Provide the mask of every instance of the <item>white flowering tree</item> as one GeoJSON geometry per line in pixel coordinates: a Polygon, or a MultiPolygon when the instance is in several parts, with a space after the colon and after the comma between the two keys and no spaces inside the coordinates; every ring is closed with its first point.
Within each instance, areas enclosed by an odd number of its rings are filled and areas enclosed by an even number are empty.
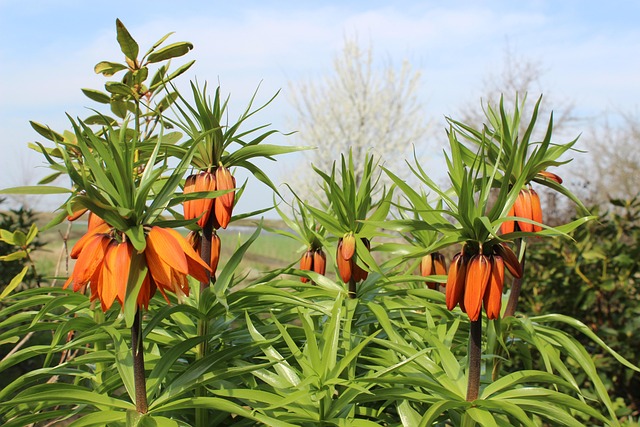
{"type": "Polygon", "coordinates": [[[295,172],[300,178],[294,188],[300,195],[307,195],[316,188],[317,178],[310,167],[310,163],[322,170],[330,170],[333,162],[342,153],[352,151],[356,169],[356,177],[361,176],[366,152],[370,152],[376,161],[392,169],[401,169],[406,158],[410,158],[413,148],[425,140],[427,121],[417,95],[420,83],[420,73],[414,70],[406,59],[399,67],[390,60],[379,66],[375,63],[372,46],[363,49],[356,39],[345,39],[343,49],[334,57],[332,73],[321,80],[291,84],[292,102],[297,114],[296,121],[297,136],[302,144],[318,148],[305,153],[306,159],[295,172]]]}

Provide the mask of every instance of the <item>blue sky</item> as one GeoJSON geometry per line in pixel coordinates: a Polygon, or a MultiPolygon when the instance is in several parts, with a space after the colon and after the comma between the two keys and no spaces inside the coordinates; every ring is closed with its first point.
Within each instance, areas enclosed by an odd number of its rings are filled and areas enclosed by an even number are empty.
{"type": "MultiPolygon", "coordinates": [[[[421,99],[429,119],[437,120],[480,98],[483,79],[490,73],[499,71],[507,44],[516,54],[541,63],[545,72],[542,85],[558,99],[572,99],[581,115],[594,115],[606,110],[637,110],[640,91],[640,1],[589,2],[576,0],[486,1],[289,1],[185,1],[179,5],[174,1],[116,1],[100,3],[76,0],[0,0],[0,126],[1,170],[0,187],[32,183],[46,172],[39,157],[26,148],[27,142],[38,139],[27,123],[33,119],[60,131],[68,127],[64,112],[82,117],[93,104],[80,93],[80,87],[101,88],[105,80],[92,72],[94,64],[102,60],[119,60],[121,55],[115,42],[115,18],[120,18],[143,47],[170,31],[175,31],[172,41],[185,40],[195,43],[191,58],[196,60],[192,77],[221,84],[224,91],[231,94],[231,113],[239,113],[260,80],[262,100],[282,88],[282,94],[261,118],[283,131],[296,129],[288,99],[289,82],[317,79],[330,71],[332,57],[339,49],[345,37],[356,35],[365,44],[370,43],[379,59],[407,60],[422,73],[421,99]]],[[[271,196],[258,189],[255,194],[262,204],[268,204],[271,196]]]]}

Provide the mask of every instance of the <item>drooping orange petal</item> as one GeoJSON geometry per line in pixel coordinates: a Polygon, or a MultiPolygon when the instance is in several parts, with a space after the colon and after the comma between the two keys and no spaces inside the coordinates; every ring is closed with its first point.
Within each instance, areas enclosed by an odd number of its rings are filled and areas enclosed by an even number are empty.
{"type": "Polygon", "coordinates": [[[211,241],[211,259],[209,265],[211,269],[211,275],[214,276],[216,272],[219,262],[221,250],[221,242],[220,238],[217,233],[213,233],[211,241]]]}
{"type": "Polygon", "coordinates": [[[467,258],[462,253],[458,253],[453,258],[449,269],[446,287],[446,296],[445,294],[447,308],[450,310],[454,309],[458,303],[462,304],[463,302],[465,290],[465,282],[467,266],[467,258]]]}
{"type": "Polygon", "coordinates": [[[170,266],[164,262],[156,252],[148,247],[145,250],[145,257],[149,272],[152,278],[164,295],[164,291],[165,289],[173,291],[174,287],[172,280],[172,270],[170,266]]]}
{"type": "MultiPolygon", "coordinates": [[[[506,234],[509,233],[514,232],[515,226],[515,222],[513,221],[506,221],[501,224],[501,225],[500,229],[502,234],[506,234]]],[[[515,216],[515,206],[513,205],[508,212],[507,216],[515,216]]]]}
{"type": "Polygon", "coordinates": [[[88,231],[94,230],[97,227],[101,225],[106,223],[102,218],[92,212],[89,213],[88,222],[88,231]]]}
{"type": "Polygon", "coordinates": [[[319,274],[324,275],[326,271],[326,256],[322,249],[315,249],[313,257],[313,270],[319,274]]]}
{"type": "Polygon", "coordinates": [[[183,236],[176,230],[169,228],[167,229],[162,229],[167,233],[174,238],[186,259],[188,268],[186,274],[190,275],[201,282],[208,282],[211,269],[208,264],[198,255],[183,236]]]}
{"type": "MultiPolygon", "coordinates": [[[[193,219],[197,216],[194,213],[194,200],[187,200],[183,202],[184,219],[188,220],[193,219]]],[[[195,184],[196,176],[197,175],[193,174],[188,176],[185,180],[185,184],[183,190],[183,194],[189,194],[195,192],[195,184]]]]}
{"type": "MultiPolygon", "coordinates": [[[[213,199],[209,198],[204,198],[196,200],[194,218],[203,214],[197,222],[200,227],[204,227],[209,218],[210,215],[213,208],[213,199]]],[[[216,180],[214,175],[210,172],[205,171],[199,173],[196,179],[195,192],[214,191],[216,187],[216,180]]]]}
{"type": "MultiPolygon", "coordinates": [[[[235,179],[230,172],[225,166],[220,165],[216,169],[215,177],[216,179],[216,189],[220,191],[226,190],[230,190],[235,188],[235,179]]],[[[216,198],[224,207],[229,208],[233,207],[235,195],[235,191],[229,192],[216,198]]]]}
{"type": "Polygon", "coordinates": [[[499,256],[495,255],[491,257],[491,272],[487,288],[483,297],[483,303],[488,319],[493,320],[498,319],[500,315],[502,299],[502,295],[504,280],[504,264],[503,259],[499,256]]]}
{"type": "MultiPolygon", "coordinates": [[[[432,255],[433,262],[432,263],[431,275],[446,275],[447,273],[446,261],[445,256],[438,252],[434,252],[432,255]]],[[[435,282],[430,282],[426,284],[431,288],[429,289],[437,289],[439,283],[435,282]]]]}
{"type": "MultiPolygon", "coordinates": [[[[519,194],[514,205],[515,211],[514,210],[515,216],[520,217],[527,219],[532,219],[531,195],[528,189],[522,189],[519,194]]],[[[518,221],[518,225],[521,231],[528,232],[533,232],[533,225],[529,223],[518,221]]]]}
{"type": "Polygon", "coordinates": [[[144,278],[137,298],[137,307],[143,307],[146,311],[148,308],[149,302],[155,293],[156,288],[154,283],[151,279],[149,274],[147,273],[144,278]]]}
{"type": "Polygon", "coordinates": [[[511,248],[505,243],[501,243],[496,245],[493,247],[494,253],[498,256],[502,258],[505,265],[513,277],[517,278],[521,278],[523,273],[522,266],[517,257],[511,248]]]}
{"type": "Polygon", "coordinates": [[[96,270],[102,266],[104,256],[107,246],[111,240],[109,236],[102,234],[97,234],[87,241],[77,259],[72,275],[74,286],[74,291],[78,291],[90,281],[96,270]]]}
{"type": "Polygon", "coordinates": [[[428,254],[424,256],[423,256],[420,263],[420,274],[424,277],[428,276],[432,274],[432,269],[433,261],[432,254],[428,254]]]}
{"type": "Polygon", "coordinates": [[[85,245],[91,238],[97,234],[103,233],[105,234],[110,231],[110,227],[108,224],[104,223],[88,231],[81,237],[71,250],[70,255],[71,259],[77,259],[79,255],[83,249],[85,245]]]}
{"type": "Polygon", "coordinates": [[[111,241],[108,246],[106,251],[101,274],[98,285],[98,297],[101,301],[103,312],[109,309],[115,300],[118,294],[116,283],[117,259],[117,253],[118,243],[114,241],[111,241]]]}
{"type": "Polygon", "coordinates": [[[232,207],[227,207],[222,204],[219,200],[217,197],[214,201],[215,229],[221,228],[226,229],[231,220],[232,212],[232,207]]]}
{"type": "MultiPolygon", "coordinates": [[[[181,247],[179,243],[171,232],[167,229],[157,226],[153,226],[147,236],[147,250],[157,253],[160,259],[172,268],[184,274],[188,274],[188,265],[184,250],[181,247]]],[[[185,245],[189,246],[189,250],[195,253],[185,240],[185,245]]],[[[184,239],[176,232],[180,236],[183,241],[184,239]]]]}
{"type": "Polygon", "coordinates": [[[491,263],[488,256],[481,254],[472,256],[466,274],[466,282],[464,300],[464,305],[470,320],[474,321],[478,320],[481,311],[483,299],[491,272],[491,263]]]}
{"type": "Polygon", "coordinates": [[[75,221],[76,220],[87,212],[88,209],[86,208],[81,208],[71,214],[67,216],[67,220],[71,222],[75,221]]]}
{"type": "MultiPolygon", "coordinates": [[[[308,249],[302,256],[300,262],[300,270],[310,271],[312,269],[313,263],[313,253],[311,249],[308,249]]],[[[302,276],[303,277],[300,277],[302,283],[306,283],[310,280],[306,277],[302,276]]]]}
{"type": "MultiPolygon", "coordinates": [[[[535,190],[531,188],[530,192],[531,196],[531,202],[532,220],[537,222],[542,223],[543,219],[541,204],[539,196],[535,190]]],[[[532,224],[534,233],[542,230],[542,227],[538,225],[532,224]]]]}
{"type": "Polygon", "coordinates": [[[115,250],[115,271],[113,275],[117,292],[117,298],[120,303],[124,305],[125,298],[130,270],[131,260],[133,249],[132,245],[128,242],[123,242],[118,244],[117,248],[115,250]]]}

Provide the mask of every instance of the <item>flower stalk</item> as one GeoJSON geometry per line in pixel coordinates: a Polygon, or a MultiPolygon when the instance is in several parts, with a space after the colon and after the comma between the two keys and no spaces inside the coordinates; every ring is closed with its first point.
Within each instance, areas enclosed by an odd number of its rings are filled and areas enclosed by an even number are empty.
{"type": "Polygon", "coordinates": [[[480,381],[481,359],[482,322],[482,317],[480,316],[478,320],[470,321],[469,356],[468,383],[466,400],[470,402],[477,400],[479,395],[480,381]]]}
{"type": "Polygon", "coordinates": [[[144,414],[148,412],[148,408],[145,373],[144,362],[144,352],[142,336],[142,311],[138,308],[131,330],[132,349],[135,390],[135,402],[137,412],[144,414]]]}

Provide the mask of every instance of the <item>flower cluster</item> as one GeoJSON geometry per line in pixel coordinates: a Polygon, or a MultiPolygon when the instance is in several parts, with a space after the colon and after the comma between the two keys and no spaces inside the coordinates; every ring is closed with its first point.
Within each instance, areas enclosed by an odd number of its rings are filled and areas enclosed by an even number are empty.
{"type": "MultiPolygon", "coordinates": [[[[135,250],[124,234],[118,232],[105,222],[99,220],[91,224],[87,232],[73,247],[70,257],[77,260],[72,273],[63,288],[73,284],[73,291],[84,291],[88,285],[91,291],[91,301],[99,299],[103,311],[108,310],[116,300],[124,307],[129,280],[131,265],[135,250]]],[[[147,268],[137,299],[137,306],[147,308],[150,300],[158,289],[168,302],[166,292],[171,291],[179,297],[190,294],[187,276],[192,276],[200,281],[208,281],[211,269],[190,246],[186,239],[173,229],[154,226],[145,230],[146,246],[142,254],[147,268]]]]}
{"type": "MultiPolygon", "coordinates": [[[[444,255],[438,252],[434,252],[424,256],[421,260],[420,267],[420,272],[423,277],[427,277],[433,275],[446,275],[447,273],[446,261],[444,255]]],[[[430,281],[425,281],[426,285],[431,289],[437,289],[437,283],[430,281]]]]}
{"type": "MultiPolygon", "coordinates": [[[[339,274],[343,282],[348,283],[352,280],[356,282],[362,281],[366,279],[369,273],[356,263],[356,246],[355,235],[352,233],[348,233],[339,239],[336,256],[336,262],[339,274]]],[[[367,249],[368,251],[370,248],[370,241],[366,238],[361,238],[361,240],[367,249]]]]}
{"type": "MultiPolygon", "coordinates": [[[[309,247],[307,251],[302,255],[300,262],[300,270],[313,271],[319,274],[324,275],[326,271],[326,256],[322,248],[313,248],[309,247]]],[[[304,283],[307,283],[309,279],[305,277],[301,277],[301,281],[304,283]]]]}
{"type": "Polygon", "coordinates": [[[477,253],[471,254],[468,245],[464,246],[461,252],[457,253],[452,260],[448,274],[446,290],[446,304],[448,309],[452,310],[458,305],[467,314],[472,322],[478,320],[483,305],[489,319],[493,320],[499,318],[501,307],[505,265],[513,276],[518,278],[522,276],[521,266],[516,256],[508,246],[501,244],[495,244],[488,256],[484,254],[481,247],[477,253]]]}
{"type": "MultiPolygon", "coordinates": [[[[192,200],[188,200],[183,203],[184,214],[184,218],[188,220],[198,218],[197,224],[203,229],[213,211],[214,217],[214,229],[222,228],[226,229],[231,219],[235,196],[235,191],[230,191],[215,198],[205,198],[192,200]]],[[[215,173],[210,171],[204,171],[188,176],[185,181],[184,194],[196,192],[223,191],[234,190],[236,183],[235,178],[226,167],[220,165],[215,169],[215,173]]]]}

